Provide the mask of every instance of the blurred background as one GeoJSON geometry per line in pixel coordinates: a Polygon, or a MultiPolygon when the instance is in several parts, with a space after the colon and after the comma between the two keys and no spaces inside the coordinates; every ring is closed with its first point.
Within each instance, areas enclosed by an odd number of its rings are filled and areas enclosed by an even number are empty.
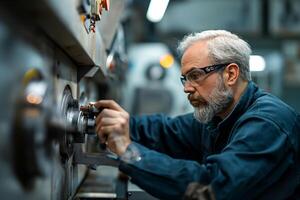
{"type": "MultiPolygon", "coordinates": [[[[150,61],[152,56],[165,46],[174,58],[174,64],[169,68],[162,66],[163,69],[168,72],[175,68],[180,67],[180,62],[176,53],[176,49],[178,42],[185,34],[211,29],[224,29],[237,34],[251,45],[253,51],[253,55],[250,61],[250,66],[253,80],[260,86],[278,96],[299,111],[300,109],[299,92],[300,68],[299,58],[300,54],[299,46],[300,30],[300,1],[296,0],[196,0],[181,0],[157,1],[157,5],[151,10],[151,4],[155,4],[156,1],[142,0],[131,0],[128,12],[128,17],[124,22],[124,26],[127,34],[126,41],[128,45],[129,60],[128,79],[128,83],[136,85],[129,87],[138,87],[138,95],[147,95],[141,93],[140,87],[144,84],[139,85],[137,80],[133,84],[134,75],[136,68],[152,68],[148,66],[150,62],[158,62],[163,57],[163,53],[157,56],[156,61],[150,61]]],[[[160,82],[159,87],[163,86],[167,88],[170,81],[165,82],[161,80],[149,82],[145,75],[144,82],[148,82],[147,86],[151,86],[155,87],[155,82],[160,82]]],[[[173,113],[185,111],[188,108],[184,105],[175,107],[180,110],[173,113]]],[[[178,85],[177,92],[183,89],[178,85]]],[[[129,107],[127,107],[134,112],[138,112],[129,107]]],[[[171,98],[174,102],[176,98],[171,98]]],[[[154,109],[159,109],[153,105],[154,109]]]]}
{"type": "Polygon", "coordinates": [[[224,29],[237,34],[251,45],[253,52],[250,61],[250,68],[254,82],[263,88],[279,97],[300,112],[300,97],[298,93],[300,88],[300,0],[294,0],[67,0],[0,0],[0,92],[2,109],[0,115],[0,196],[5,199],[155,199],[118,174],[118,161],[112,158],[106,150],[99,147],[99,142],[94,130],[95,116],[99,113],[92,106],[86,111],[81,111],[79,107],[101,99],[113,99],[122,105],[132,116],[159,112],[174,116],[193,111],[184,94],[180,79],[180,61],[176,50],[178,42],[187,34],[212,29],[224,29]]]}

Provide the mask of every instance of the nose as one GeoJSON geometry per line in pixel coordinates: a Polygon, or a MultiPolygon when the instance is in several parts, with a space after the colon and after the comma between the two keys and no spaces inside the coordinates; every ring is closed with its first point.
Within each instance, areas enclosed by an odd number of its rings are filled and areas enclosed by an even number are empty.
{"type": "Polygon", "coordinates": [[[184,88],[184,92],[187,93],[192,93],[196,90],[195,89],[189,81],[186,81],[184,85],[183,84],[184,88]]]}

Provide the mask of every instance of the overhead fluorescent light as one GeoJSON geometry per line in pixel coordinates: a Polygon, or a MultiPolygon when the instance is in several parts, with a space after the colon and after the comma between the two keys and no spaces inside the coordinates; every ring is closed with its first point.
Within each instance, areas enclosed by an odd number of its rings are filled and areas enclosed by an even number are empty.
{"type": "Polygon", "coordinates": [[[161,20],[163,17],[169,2],[169,0],[151,0],[147,11],[147,15],[146,15],[148,20],[155,23],[161,21],[161,20]]]}
{"type": "Polygon", "coordinates": [[[250,70],[251,71],[263,71],[265,70],[266,64],[265,60],[262,56],[256,55],[251,55],[250,58],[249,62],[250,70]]]}

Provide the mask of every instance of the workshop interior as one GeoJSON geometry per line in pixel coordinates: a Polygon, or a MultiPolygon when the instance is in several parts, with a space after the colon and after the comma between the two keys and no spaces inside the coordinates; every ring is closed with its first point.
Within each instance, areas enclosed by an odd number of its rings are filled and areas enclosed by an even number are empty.
{"type": "Polygon", "coordinates": [[[224,29],[237,34],[250,43],[253,50],[250,60],[250,67],[252,78],[257,85],[281,98],[299,112],[300,108],[300,0],[294,0],[67,0],[0,0],[0,93],[3,109],[0,113],[0,199],[41,199],[45,200],[94,199],[121,199],[152,200],[156,199],[130,182],[130,178],[118,171],[118,158],[100,146],[95,130],[95,119],[99,111],[89,103],[104,99],[113,99],[125,108],[131,115],[140,115],[154,113],[163,113],[173,116],[194,111],[187,99],[180,81],[180,61],[176,48],[184,35],[209,29],[224,29]],[[89,105],[87,110],[82,111],[79,107],[89,105]]]}

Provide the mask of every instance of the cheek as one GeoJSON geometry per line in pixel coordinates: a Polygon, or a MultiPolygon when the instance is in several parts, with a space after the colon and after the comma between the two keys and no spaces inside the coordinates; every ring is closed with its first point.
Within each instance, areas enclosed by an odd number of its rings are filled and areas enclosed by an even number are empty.
{"type": "Polygon", "coordinates": [[[214,74],[209,77],[208,76],[207,82],[204,83],[206,84],[201,85],[201,88],[200,87],[199,90],[201,89],[201,91],[203,93],[199,93],[203,96],[205,96],[205,98],[208,98],[214,91],[222,89],[219,87],[224,84],[223,83],[222,78],[217,75],[219,74],[214,74]]]}
{"type": "Polygon", "coordinates": [[[204,84],[196,88],[197,93],[197,97],[198,96],[207,101],[209,100],[209,96],[211,96],[211,94],[215,89],[217,86],[218,85],[204,84]]]}
{"type": "Polygon", "coordinates": [[[209,100],[209,98],[210,92],[205,89],[202,88],[200,89],[197,88],[196,90],[197,92],[193,94],[194,97],[199,99],[199,100],[208,102],[209,100]]]}

